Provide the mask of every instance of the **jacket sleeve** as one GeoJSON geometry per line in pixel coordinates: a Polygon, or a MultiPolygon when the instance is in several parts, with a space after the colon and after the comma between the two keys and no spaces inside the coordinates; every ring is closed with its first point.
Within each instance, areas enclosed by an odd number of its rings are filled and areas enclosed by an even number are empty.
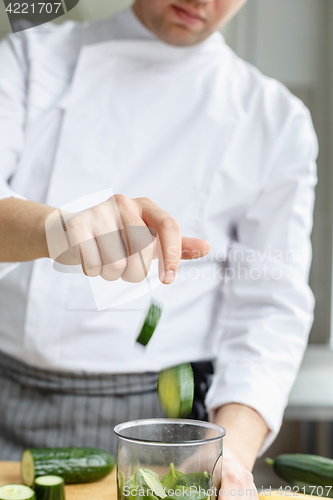
{"type": "Polygon", "coordinates": [[[308,336],[313,320],[314,299],[308,284],[308,277],[311,259],[311,247],[310,238],[314,200],[314,188],[316,184],[316,161],[318,150],[317,141],[308,110],[298,102],[296,111],[288,117],[276,145],[262,190],[237,223],[235,240],[231,245],[226,264],[222,311],[223,332],[219,346],[214,378],[206,399],[207,408],[211,410],[231,402],[240,403],[254,408],[265,420],[269,429],[269,433],[262,447],[260,454],[273,442],[280,428],[289,393],[295,380],[307,343],[308,336]]]}
{"type": "MultiPolygon", "coordinates": [[[[24,131],[26,111],[26,62],[22,41],[18,35],[11,35],[0,43],[0,200],[3,199],[13,197],[24,199],[24,197],[13,191],[10,186],[11,177],[15,174],[17,168],[24,138],[24,131]]],[[[15,263],[0,263],[0,279],[17,266],[15,263]]]]}

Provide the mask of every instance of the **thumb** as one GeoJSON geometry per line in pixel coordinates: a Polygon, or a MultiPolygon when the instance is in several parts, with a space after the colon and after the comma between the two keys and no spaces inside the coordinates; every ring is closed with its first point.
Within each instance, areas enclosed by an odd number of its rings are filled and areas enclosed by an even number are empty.
{"type": "Polygon", "coordinates": [[[210,249],[210,244],[206,240],[194,238],[184,237],[182,239],[182,252],[181,259],[186,260],[196,259],[203,257],[209,253],[210,249]]]}

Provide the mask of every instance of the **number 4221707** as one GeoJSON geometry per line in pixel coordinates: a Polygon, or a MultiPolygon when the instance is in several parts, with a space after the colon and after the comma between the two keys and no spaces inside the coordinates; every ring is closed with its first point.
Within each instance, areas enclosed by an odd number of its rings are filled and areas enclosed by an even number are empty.
{"type": "Polygon", "coordinates": [[[32,4],[24,3],[11,3],[6,7],[6,11],[11,14],[39,14],[43,13],[52,14],[57,14],[59,10],[62,6],[61,2],[57,3],[30,3],[32,4]]]}

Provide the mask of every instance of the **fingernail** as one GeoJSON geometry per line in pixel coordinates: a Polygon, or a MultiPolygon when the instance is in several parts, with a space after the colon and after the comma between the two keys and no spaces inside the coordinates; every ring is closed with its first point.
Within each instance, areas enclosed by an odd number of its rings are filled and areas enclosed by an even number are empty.
{"type": "Polygon", "coordinates": [[[163,282],[164,284],[168,284],[172,283],[175,278],[176,274],[174,271],[168,270],[165,274],[163,282]]]}

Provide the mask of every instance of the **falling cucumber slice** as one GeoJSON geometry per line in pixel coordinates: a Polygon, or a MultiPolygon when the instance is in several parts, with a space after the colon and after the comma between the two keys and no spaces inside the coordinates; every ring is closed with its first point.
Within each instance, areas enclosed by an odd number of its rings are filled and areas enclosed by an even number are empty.
{"type": "Polygon", "coordinates": [[[36,500],[35,493],[30,487],[21,485],[9,484],[10,485],[0,486],[0,500],[36,500]]]}
{"type": "Polygon", "coordinates": [[[162,312],[161,308],[155,304],[152,304],[148,312],[143,325],[140,333],[136,341],[137,342],[145,347],[151,339],[160,320],[162,312]]]}
{"type": "Polygon", "coordinates": [[[192,368],[190,364],[187,363],[163,370],[158,377],[158,383],[157,387],[158,395],[161,407],[166,417],[171,418],[186,418],[191,412],[193,404],[194,392],[194,377],[192,368]]]}
{"type": "Polygon", "coordinates": [[[48,475],[36,478],[35,483],[35,488],[36,500],[65,500],[65,495],[64,482],[63,478],[53,475],[48,475]]]}

